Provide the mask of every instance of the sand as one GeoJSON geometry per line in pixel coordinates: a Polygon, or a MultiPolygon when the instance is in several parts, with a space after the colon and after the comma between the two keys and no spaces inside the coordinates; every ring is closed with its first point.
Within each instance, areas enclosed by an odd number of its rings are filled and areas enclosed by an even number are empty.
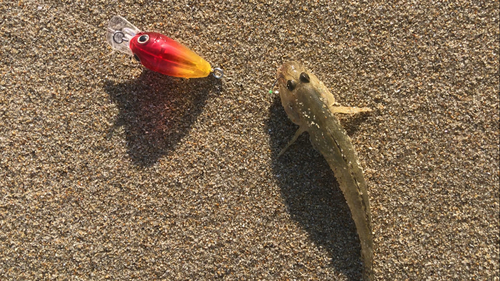
{"type": "Polygon", "coordinates": [[[2,280],[44,279],[125,280],[135,279],[198,280],[290,279],[359,280],[361,276],[360,246],[352,218],[332,171],[304,134],[280,159],[277,155],[298,128],[289,121],[276,95],[268,93],[278,67],[287,60],[299,60],[324,82],[342,105],[373,108],[370,114],[341,117],[364,167],[370,198],[375,249],[374,272],[377,280],[499,280],[499,2],[428,2],[401,1],[396,3],[339,1],[334,2],[196,1],[53,1],[2,1],[0,7],[0,276],[2,280]],[[179,79],[152,73],[124,54],[111,53],[104,36],[108,20],[118,13],[143,30],[160,32],[188,46],[212,64],[225,70],[225,78],[179,79]]]}

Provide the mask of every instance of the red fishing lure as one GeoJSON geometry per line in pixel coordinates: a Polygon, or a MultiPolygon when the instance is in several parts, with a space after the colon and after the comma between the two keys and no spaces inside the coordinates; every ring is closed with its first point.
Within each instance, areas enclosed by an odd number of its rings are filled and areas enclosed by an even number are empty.
{"type": "Polygon", "coordinates": [[[131,55],[143,65],[150,70],[170,76],[188,78],[194,78],[207,77],[211,72],[216,78],[220,78],[224,75],[220,68],[213,69],[207,61],[183,45],[168,37],[159,33],[151,32],[142,32],[136,27],[120,16],[114,16],[108,24],[107,41],[115,50],[131,55]]]}

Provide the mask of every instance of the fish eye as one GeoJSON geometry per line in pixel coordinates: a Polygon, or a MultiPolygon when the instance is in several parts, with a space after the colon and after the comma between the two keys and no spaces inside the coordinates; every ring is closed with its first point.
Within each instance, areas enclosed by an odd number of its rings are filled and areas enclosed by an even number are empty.
{"type": "Polygon", "coordinates": [[[308,74],[304,72],[303,71],[300,75],[300,81],[304,83],[308,83],[310,82],[310,78],[308,74]]]}
{"type": "Polygon", "coordinates": [[[134,59],[138,61],[139,63],[140,61],[140,57],[139,59],[138,55],[134,54],[134,59]]]}
{"type": "Polygon", "coordinates": [[[145,35],[142,35],[137,39],[138,43],[142,44],[146,43],[149,39],[149,36],[147,34],[143,34],[145,35]]]}
{"type": "Polygon", "coordinates": [[[292,91],[294,90],[296,86],[296,82],[293,80],[288,80],[287,82],[287,86],[288,90],[292,91]]]}

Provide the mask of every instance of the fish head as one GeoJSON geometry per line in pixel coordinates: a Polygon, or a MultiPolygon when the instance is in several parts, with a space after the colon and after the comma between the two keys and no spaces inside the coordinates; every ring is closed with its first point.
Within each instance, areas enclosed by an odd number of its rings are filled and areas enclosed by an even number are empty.
{"type": "Polygon", "coordinates": [[[319,96],[323,95],[318,90],[322,90],[323,85],[315,75],[306,70],[304,66],[294,60],[283,64],[277,71],[277,80],[281,100],[287,114],[291,121],[298,125],[302,125],[303,120],[302,116],[305,112],[308,105],[303,104],[301,95],[315,95],[319,96]]]}
{"type": "Polygon", "coordinates": [[[300,73],[305,70],[303,66],[297,62],[293,61],[284,63],[278,70],[277,73],[277,78],[280,98],[283,106],[290,120],[296,124],[300,126],[301,125],[301,121],[300,113],[298,109],[297,91],[298,85],[300,88],[300,73]]]}
{"type": "Polygon", "coordinates": [[[277,71],[277,80],[281,101],[290,119],[296,124],[300,124],[296,122],[300,114],[307,108],[298,100],[303,100],[300,95],[313,95],[323,102],[325,106],[329,107],[335,103],[335,98],[324,84],[320,81],[316,75],[309,71],[302,65],[294,60],[283,64],[277,71]]]}

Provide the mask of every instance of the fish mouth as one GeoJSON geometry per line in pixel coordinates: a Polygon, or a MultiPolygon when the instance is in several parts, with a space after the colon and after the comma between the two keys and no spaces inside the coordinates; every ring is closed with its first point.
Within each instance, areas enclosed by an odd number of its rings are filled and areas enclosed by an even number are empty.
{"type": "Polygon", "coordinates": [[[281,69],[278,69],[277,76],[277,80],[278,86],[284,85],[286,82],[286,78],[284,72],[280,71],[283,69],[279,68],[281,69]]]}
{"type": "Polygon", "coordinates": [[[298,62],[292,61],[289,62],[285,62],[277,71],[277,76],[276,76],[279,85],[285,85],[288,80],[298,80],[298,78],[302,70],[301,66],[298,62]]]}

